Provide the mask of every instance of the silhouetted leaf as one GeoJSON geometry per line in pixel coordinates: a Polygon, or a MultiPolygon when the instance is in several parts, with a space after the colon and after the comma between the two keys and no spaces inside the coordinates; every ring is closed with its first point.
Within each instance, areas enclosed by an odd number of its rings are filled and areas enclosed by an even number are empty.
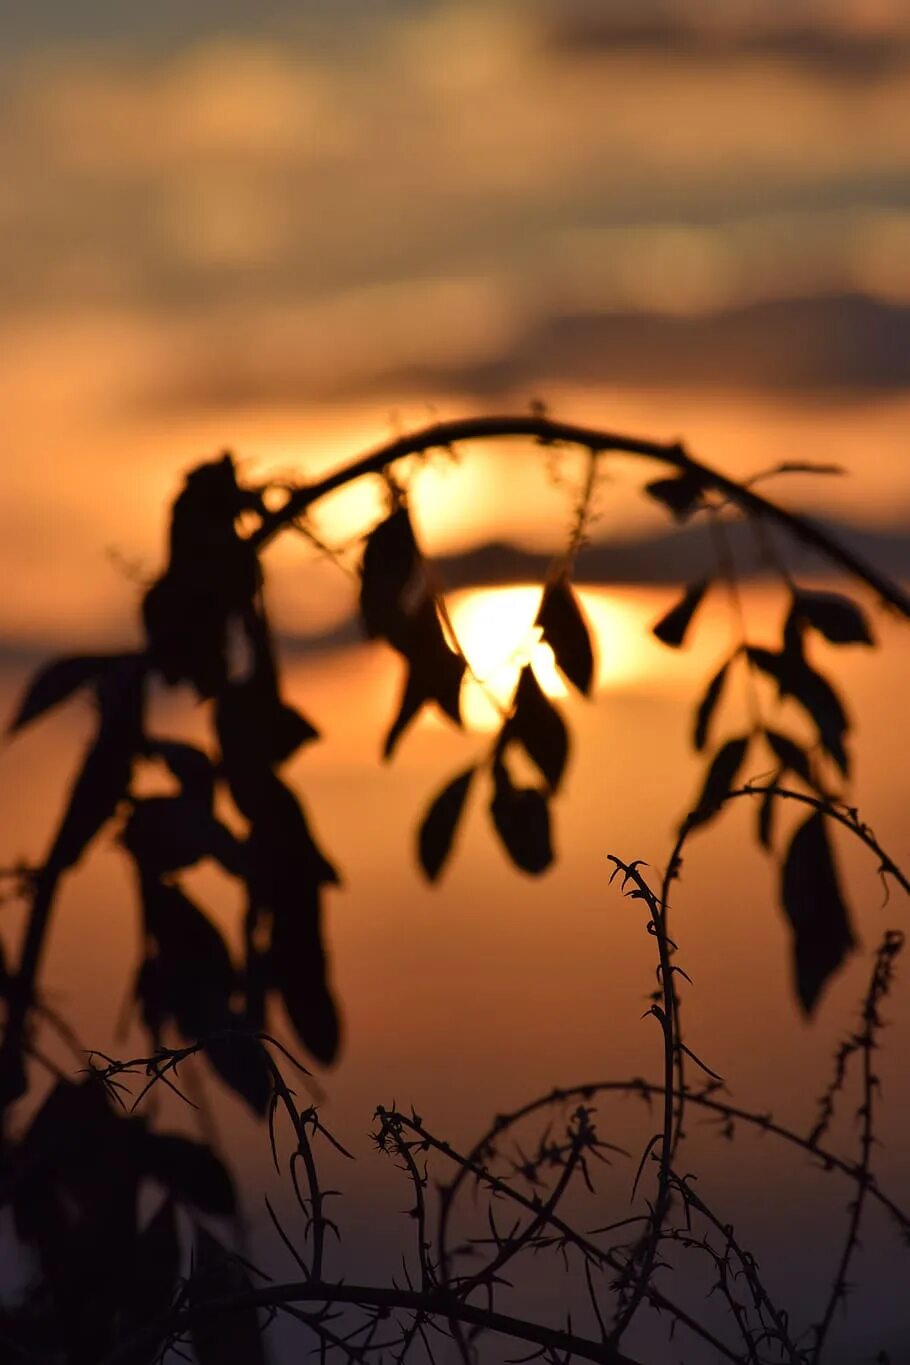
{"type": "Polygon", "coordinates": [[[788,737],[770,729],[766,729],[765,734],[769,744],[784,769],[788,769],[794,772],[799,776],[809,785],[814,785],[808,756],[803,749],[788,737]]]}
{"type": "Polygon", "coordinates": [[[645,490],[651,497],[669,509],[677,520],[683,521],[697,509],[701,502],[704,484],[700,477],[691,472],[678,476],[660,479],[647,484],[645,490]]]}
{"type": "Polygon", "coordinates": [[[693,742],[696,751],[701,751],[706,744],[710,723],[722,692],[728,669],[730,663],[726,663],[718,671],[710,681],[696,712],[693,742]]]}
{"type": "Polygon", "coordinates": [[[808,712],[816,724],[822,744],[846,776],[849,770],[849,762],[844,743],[848,722],[842,703],[830,683],[812,668],[792,647],[780,653],[756,647],[749,647],[746,652],[749,659],[764,672],[775,679],[781,696],[792,695],[808,712]]]}
{"type": "Polygon", "coordinates": [[[335,1059],[339,1046],[340,1028],[336,1007],[327,983],[327,969],[321,934],[318,898],[314,892],[311,903],[300,906],[297,914],[280,913],[275,916],[272,940],[272,972],[292,1024],[304,1046],[320,1062],[327,1065],[335,1059]]]}
{"type": "Polygon", "coordinates": [[[418,834],[418,853],[421,866],[429,879],[434,882],[438,877],[449,855],[456,830],[463,811],[469,787],[476,769],[471,767],[448,784],[432,802],[421,823],[418,834]]]}
{"type": "Polygon", "coordinates": [[[513,863],[522,870],[535,876],[548,868],[553,860],[548,802],[546,796],[535,788],[514,788],[503,764],[497,764],[494,769],[495,790],[490,808],[495,828],[513,863]]]}
{"type": "MultiPolygon", "coordinates": [[[[771,848],[773,837],[773,819],[777,799],[774,792],[769,788],[762,795],[759,802],[757,824],[757,835],[760,846],[766,849],[771,848]]],[[[783,772],[777,771],[771,779],[770,786],[776,786],[780,780],[783,772]]]]}
{"type": "Polygon", "coordinates": [[[749,745],[749,737],[743,737],[727,741],[716,754],[710,765],[696,806],[689,818],[690,827],[706,823],[714,816],[733,785],[734,780],[742,765],[749,745]]]}
{"type": "Polygon", "coordinates": [[[407,614],[401,600],[419,568],[420,558],[407,509],[397,508],[386,520],[378,524],[367,538],[362,562],[360,596],[360,611],[366,632],[371,637],[390,637],[397,632],[402,614],[407,614]]]}
{"type": "Polygon", "coordinates": [[[144,1131],[139,1144],[138,1154],[145,1173],[156,1179],[180,1202],[190,1203],[202,1212],[214,1216],[229,1217],[236,1211],[236,1195],[232,1179],[224,1165],[209,1147],[176,1134],[165,1134],[144,1131]]]}
{"type": "Polygon", "coordinates": [[[502,728],[497,749],[500,754],[512,740],[518,740],[546,779],[551,791],[557,788],[564,771],[568,755],[568,733],[559,712],[543,692],[530,665],[525,665],[521,672],[513,703],[513,712],[502,728]]]}
{"type": "Polygon", "coordinates": [[[155,1005],[164,1018],[173,1016],[181,1033],[189,1039],[198,1039],[231,1026],[230,999],[237,985],[237,976],[227,947],[217,929],[178,886],[162,882],[152,877],[142,877],[141,882],[146,929],[157,945],[156,968],[140,975],[139,988],[151,986],[157,994],[155,1005]]]}
{"type": "Polygon", "coordinates": [[[170,686],[185,681],[192,683],[201,697],[212,697],[222,689],[228,677],[227,630],[230,613],[219,584],[167,572],[151,585],[142,600],[142,616],[150,661],[170,686]]]}
{"type": "Polygon", "coordinates": [[[8,728],[10,733],[16,732],[32,720],[66,700],[75,692],[93,682],[104,670],[120,665],[124,659],[134,656],[112,655],[91,656],[62,658],[42,667],[31,681],[15,715],[8,728]]]}
{"type": "Polygon", "coordinates": [[[855,945],[847,908],[842,897],[823,813],[815,812],[796,830],[784,860],[781,878],[781,903],[794,934],[794,962],[797,994],[805,1013],[811,1013],[825,984],[855,945]]]}
{"type": "Polygon", "coordinates": [[[276,680],[268,668],[243,681],[222,688],[216,703],[216,727],[225,771],[235,803],[248,818],[255,819],[263,787],[271,784],[273,767],[289,758],[300,745],[318,738],[318,731],[298,712],[279,698],[276,680]]]}
{"type": "Polygon", "coordinates": [[[211,1066],[218,1076],[260,1116],[265,1115],[273,1088],[272,1075],[264,1056],[262,1047],[255,1037],[243,1030],[250,1024],[247,1019],[232,1019],[228,1023],[234,1030],[224,1036],[209,1037],[206,1041],[205,1052],[211,1066]]]}
{"type": "MultiPolygon", "coordinates": [[[[136,1241],[133,1273],[124,1306],[126,1331],[122,1334],[128,1339],[131,1332],[165,1314],[172,1301],[180,1266],[180,1248],[173,1200],[166,1198],[140,1233],[136,1241]]],[[[161,1342],[157,1346],[135,1351],[129,1358],[129,1365],[149,1365],[157,1359],[161,1342]]],[[[167,1326],[162,1320],[162,1340],[167,1326]]]]}
{"type": "Polygon", "coordinates": [[[178,562],[217,559],[225,544],[237,538],[235,524],[238,517],[245,510],[260,510],[259,493],[239,487],[232,455],[226,452],[218,458],[203,462],[189,470],[185,477],[184,485],[172,506],[169,539],[171,562],[178,562]]]}
{"type": "Polygon", "coordinates": [[[165,763],[179,783],[183,795],[211,808],[216,778],[216,771],[211,759],[204,751],[184,742],[160,739],[148,740],[146,750],[147,756],[159,758],[165,763]]]}
{"type": "MultiPolygon", "coordinates": [[[[191,1328],[192,1345],[199,1365],[266,1365],[257,1311],[254,1307],[234,1308],[230,1312],[218,1311],[196,1317],[191,1328]]],[[[207,1302],[238,1298],[251,1290],[250,1281],[241,1263],[205,1228],[197,1226],[195,1234],[194,1269],[189,1288],[190,1304],[195,1307],[204,1307],[207,1302]]]]}
{"type": "Polygon", "coordinates": [[[76,863],[89,843],[115,811],[129,785],[134,757],[144,745],[141,734],[144,668],[137,656],[122,656],[117,666],[110,668],[99,682],[100,723],[96,738],[87,751],[82,767],[73,783],[68,804],[47,860],[46,873],[56,875],[76,863]]]}
{"type": "Polygon", "coordinates": [[[399,708],[384,742],[383,754],[386,759],[391,756],[400,737],[425,703],[432,701],[457,724],[461,725],[460,706],[460,692],[466,666],[464,659],[449,647],[433,601],[427,598],[409,622],[406,644],[408,667],[399,708]]]}
{"type": "Polygon", "coordinates": [[[312,834],[301,806],[294,792],[274,774],[270,774],[268,784],[263,787],[257,817],[253,823],[247,842],[250,890],[254,904],[272,911],[292,910],[309,888],[339,884],[340,878],[335,868],[322,852],[312,834]]]}
{"type": "Polygon", "coordinates": [[[831,642],[839,644],[858,643],[869,645],[874,643],[865,615],[858,605],[845,596],[831,592],[812,592],[798,590],[793,593],[791,612],[793,617],[809,624],[831,642]]]}
{"type": "Polygon", "coordinates": [[[709,585],[709,580],[705,579],[689,584],[682,598],[652,627],[652,633],[665,644],[672,647],[681,647],[690,623],[709,585]]]}
{"type": "Polygon", "coordinates": [[[230,830],[213,816],[206,804],[188,797],[153,797],[136,800],[123,831],[123,842],[147,874],[158,875],[191,866],[210,856],[234,875],[242,875],[246,865],[245,850],[230,830]]]}
{"type": "Polygon", "coordinates": [[[590,695],[594,672],[594,658],[590,630],[577,597],[566,575],[562,574],[545,587],[535,624],[541,628],[543,641],[552,648],[558,668],[581,693],[590,695]]]}

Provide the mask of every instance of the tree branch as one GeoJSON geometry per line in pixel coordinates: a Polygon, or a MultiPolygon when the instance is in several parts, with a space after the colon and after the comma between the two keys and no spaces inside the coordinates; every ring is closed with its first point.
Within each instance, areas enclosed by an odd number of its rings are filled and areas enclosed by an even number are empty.
{"type": "Polygon", "coordinates": [[[542,445],[571,444],[601,453],[612,452],[660,461],[716,490],[748,515],[773,522],[873,589],[885,603],[910,619],[910,596],[842,545],[810,519],[784,509],[747,486],[715,470],[691,456],[680,442],[661,443],[552,419],[538,414],[457,419],[430,425],[381,446],[320,480],[293,491],[284,506],[265,516],[250,542],[258,549],[321,498],[362,477],[380,473],[407,457],[469,441],[527,437],[542,445]]]}

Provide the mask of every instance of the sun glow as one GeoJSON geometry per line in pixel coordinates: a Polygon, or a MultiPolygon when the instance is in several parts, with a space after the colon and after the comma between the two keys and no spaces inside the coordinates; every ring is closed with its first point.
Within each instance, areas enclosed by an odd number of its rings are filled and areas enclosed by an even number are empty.
{"type": "MultiPolygon", "coordinates": [[[[555,698],[567,696],[567,686],[557,669],[551,648],[543,642],[534,623],[542,592],[538,584],[469,590],[452,596],[448,606],[454,630],[475,675],[466,679],[462,693],[462,711],[466,725],[475,730],[493,730],[501,720],[496,707],[508,704],[523,666],[530,663],[545,694],[555,698]]],[[[646,644],[643,650],[641,613],[633,604],[615,598],[600,589],[580,589],[578,594],[591,629],[596,657],[595,687],[600,690],[627,683],[649,671],[646,644]]]]}

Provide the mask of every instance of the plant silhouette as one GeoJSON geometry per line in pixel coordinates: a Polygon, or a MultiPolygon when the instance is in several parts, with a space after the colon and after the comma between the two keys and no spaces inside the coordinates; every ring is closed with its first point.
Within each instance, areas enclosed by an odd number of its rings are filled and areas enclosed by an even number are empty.
{"type": "MultiPolygon", "coordinates": [[[[16,733],[81,691],[93,695],[97,724],[42,866],[11,871],[29,912],[17,963],[2,973],[8,1010],[0,1057],[0,1098],[9,1110],[29,1092],[42,1014],[39,974],[60,882],[111,824],[136,876],[143,952],[132,995],[148,1037],[148,1083],[170,1082],[180,1060],[196,1053],[259,1116],[286,1114],[304,1175],[309,1252],[303,1289],[281,1296],[255,1289],[248,1270],[205,1227],[196,1231],[193,1273],[181,1276],[180,1220],[235,1212],[232,1178],[210,1148],[116,1111],[118,1078],[137,1069],[108,1059],[78,1083],[60,1078],[19,1139],[4,1137],[5,1202],[12,1206],[17,1234],[36,1254],[41,1273],[26,1304],[0,1319],[0,1334],[22,1358],[85,1365],[101,1360],[150,1361],[187,1330],[200,1363],[264,1360],[256,1308],[294,1303],[325,1349],[363,1361],[374,1347],[345,1344],[318,1303],[356,1303],[369,1315],[394,1310],[412,1314],[395,1354],[401,1361],[431,1322],[445,1321],[466,1361],[472,1359],[471,1330],[510,1331],[554,1361],[573,1354],[622,1363],[621,1339],[643,1303],[663,1308],[731,1360],[817,1362],[845,1287],[859,1216],[811,1348],[796,1343],[731,1232],[722,1247],[668,1222],[672,1207],[726,1236],[725,1226],[674,1166],[686,1102],[712,1106],[727,1124],[761,1122],[715,1098],[716,1078],[683,1042],[666,906],[685,842],[737,798],[755,799],[757,841],[774,854],[776,808],[785,799],[804,803],[806,815],[779,855],[780,902],[791,934],[794,992],[807,1015],[856,943],[827,828],[836,819],[877,854],[880,870],[908,888],[898,868],[838,794],[850,771],[849,715],[835,687],[810,661],[806,643],[872,646],[867,615],[852,598],[797,586],[766,531],[770,525],[807,544],[897,612],[910,617],[907,597],[812,522],[697,461],[685,449],[556,422],[537,409],[530,415],[442,423],[400,439],[308,486],[243,487],[230,454],[193,468],[171,509],[168,563],[141,601],[145,644],[141,651],[54,660],[31,680],[10,727],[16,733]],[[580,1091],[562,1142],[542,1145],[522,1175],[533,1184],[546,1166],[558,1173],[551,1196],[517,1199],[531,1220],[515,1233],[493,1231],[493,1255],[483,1271],[462,1275],[446,1248],[448,1204],[470,1175],[489,1193],[515,1201],[515,1186],[495,1170],[502,1134],[528,1115],[500,1121],[473,1153],[461,1159],[411,1116],[379,1110],[377,1144],[402,1162],[415,1190],[420,1284],[404,1294],[326,1290],[324,1207],[312,1144],[328,1136],[315,1110],[297,1108],[269,1022],[278,998],[306,1057],[326,1066],[338,1056],[342,1029],[323,940],[323,890],[340,876],[313,836],[300,798],[282,776],[282,764],[320,733],[282,694],[281,667],[264,600],[262,551],[280,532],[301,527],[317,500],[359,478],[382,478],[389,504],[380,522],[364,530],[359,566],[359,610],[365,636],[385,641],[402,660],[402,688],[381,749],[386,760],[426,706],[460,726],[462,684],[471,667],[456,637],[436,568],[422,553],[399,468],[467,440],[518,438],[587,451],[587,473],[569,540],[542,585],[535,627],[567,682],[584,697],[592,694],[596,652],[573,582],[602,465],[614,451],[670,468],[642,488],[676,520],[709,519],[717,564],[692,582],[652,629],[669,650],[683,645],[708,592],[738,589],[724,527],[744,518],[775,562],[787,603],[777,649],[740,637],[695,704],[691,742],[706,766],[694,807],[682,822],[660,893],[630,864],[615,860],[627,894],[643,902],[658,950],[659,986],[651,1009],[663,1033],[663,1082],[624,1082],[627,1091],[661,1096],[665,1119],[641,1163],[657,1165],[657,1190],[635,1240],[605,1252],[566,1228],[556,1210],[569,1185],[610,1148],[597,1134],[588,1091],[580,1091]],[[491,1294],[501,1269],[525,1250],[580,1247],[586,1274],[608,1275],[616,1301],[615,1324],[593,1343],[566,1333],[496,1320],[491,1294]],[[654,1272],[668,1240],[709,1253],[745,1344],[735,1355],[654,1286],[654,1272]],[[188,893],[180,874],[209,857],[243,888],[243,952],[238,962],[214,922],[188,893]],[[210,750],[149,733],[149,692],[159,684],[190,686],[208,711],[210,750]],[[735,671],[746,674],[753,710],[746,732],[712,747],[711,734],[735,671]],[[425,1237],[427,1176],[417,1158],[432,1152],[456,1163],[446,1191],[435,1253],[425,1237]],[[764,683],[801,710],[815,733],[811,745],[782,729],[764,683]],[[142,795],[147,768],[167,769],[177,789],[170,795],[142,795]],[[166,1192],[151,1220],[139,1219],[148,1181],[166,1192]],[[748,1280],[755,1323],[737,1301],[734,1278],[748,1280]],[[233,1303],[227,1335],[212,1304],[233,1303]],[[768,781],[742,784],[743,773],[764,768],[768,781]],[[695,1087],[686,1078],[690,1062],[709,1080],[695,1087]],[[469,1297],[486,1286],[486,1311],[469,1297]]],[[[526,665],[485,757],[443,780],[416,832],[417,859],[431,882],[444,875],[466,807],[484,789],[492,835],[520,873],[542,875],[554,860],[553,821],[572,743],[566,720],[526,665]]],[[[854,1054],[862,1057],[867,1118],[861,1161],[846,1171],[857,1183],[856,1205],[882,1194],[871,1180],[873,1050],[900,937],[895,930],[877,955],[861,1031],[849,1042],[838,1077],[854,1054]]],[[[781,1129],[782,1138],[818,1155],[825,1119],[807,1139],[781,1129]]]]}

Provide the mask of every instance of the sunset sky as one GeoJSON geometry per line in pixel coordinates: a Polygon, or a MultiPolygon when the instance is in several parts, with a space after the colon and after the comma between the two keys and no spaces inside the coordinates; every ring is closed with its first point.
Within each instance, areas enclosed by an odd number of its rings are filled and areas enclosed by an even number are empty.
{"type": "MultiPolygon", "coordinates": [[[[435,419],[548,405],[556,416],[655,439],[684,439],[699,457],[738,478],[789,460],[841,464],[844,477],[791,476],[767,492],[831,521],[889,574],[910,578],[910,4],[896,0],[255,0],[0,0],[0,705],[7,716],[29,670],[51,653],[127,648],[138,640],[138,600],[163,563],[167,509],[189,467],[230,447],[248,481],[301,481],[435,419]]],[[[707,536],[672,546],[667,516],[637,495],[654,466],[617,459],[597,487],[592,553],[577,562],[583,600],[600,640],[598,701],[564,700],[576,740],[556,815],[557,867],[533,883],[508,867],[477,797],[458,857],[439,890],[424,885],[413,863],[413,833],[431,796],[490,739],[422,718],[390,767],[377,761],[398,681],[391,651],[352,632],[358,541],[384,507],[378,480],[349,489],[317,511],[315,528],[334,547],[348,547],[344,571],[298,536],[268,550],[267,598],[288,660],[287,690],[326,734],[291,771],[347,884],[328,893],[327,934],[347,1028],[343,1062],[326,1084],[331,1114],[360,1134],[377,1099],[428,1100],[455,1136],[497,1107],[583,1070],[652,1069],[656,1051],[639,1018],[653,978],[646,933],[606,887],[605,852],[665,861],[675,825],[698,791],[701,768],[689,749],[692,703],[731,642],[730,601],[710,594],[695,646],[674,654],[649,633],[677,592],[672,582],[702,572],[707,536]]],[[[737,817],[708,839],[679,891],[687,956],[700,985],[687,1021],[725,1075],[800,1116],[864,987],[868,959],[856,953],[810,1028],[798,1014],[772,868],[737,817]]],[[[473,663],[507,697],[539,598],[528,582],[477,593],[453,557],[486,548],[472,563],[509,564],[502,541],[542,557],[563,546],[584,471],[577,457],[517,443],[471,447],[413,473],[412,513],[425,549],[453,572],[452,614],[473,663]]],[[[50,995],[106,1046],[137,951],[122,853],[110,840],[70,879],[47,969],[50,995]]],[[[907,774],[895,761],[895,719],[906,705],[907,636],[896,617],[875,628],[883,650],[823,648],[857,719],[858,778],[850,794],[897,857],[906,834],[907,774]]],[[[89,713],[78,702],[3,750],[1,862],[39,860],[89,713]]],[[[907,1190],[908,1106],[902,1091],[910,1016],[905,997],[896,1013],[886,1174],[907,1190]]],[[[832,1223],[806,1221],[806,1250],[782,1244],[771,1201],[756,1214],[783,1281],[829,1248],[832,1223]]],[[[875,869],[862,851],[843,854],[865,954],[883,924],[875,869]]],[[[743,608],[761,640],[779,627],[780,599],[749,582],[743,608]]],[[[161,703],[164,722],[199,740],[205,711],[182,694],[161,703]]],[[[867,1253],[882,1294],[903,1271],[879,1227],[867,1253]]],[[[210,866],[198,878],[222,926],[234,912],[210,866]]],[[[726,1192],[758,1203],[760,1151],[746,1181],[730,1173],[726,1192]]],[[[490,730],[489,707],[476,687],[463,698],[470,727],[490,730]]],[[[881,1313],[896,1340],[905,1303],[895,1289],[881,1313]]],[[[264,1152],[263,1131],[238,1129],[245,1162],[264,1152]]],[[[378,1187],[360,1166],[351,1181],[369,1213],[378,1187]]],[[[747,701],[737,691],[722,724],[742,727],[747,701]]],[[[781,1197],[808,1200],[797,1164],[781,1197]]],[[[253,1239],[272,1236],[257,1203],[253,1239]]]]}
{"type": "MultiPolygon", "coordinates": [[[[910,124],[910,12],[900,3],[622,5],[591,0],[273,3],[54,4],[2,5],[0,165],[2,492],[0,568],[5,580],[27,574],[31,599],[0,604],[0,635],[13,642],[79,635],[84,615],[113,630],[135,597],[124,564],[148,578],[159,563],[163,505],[191,463],[229,444],[256,474],[293,475],[329,465],[429,417],[547,402],[562,414],[655,436],[686,436],[704,457],[737,473],[793,457],[838,460],[855,474],[848,482],[787,487],[790,497],[866,523],[905,525],[910,335],[910,142],[895,131],[910,124]]],[[[447,550],[495,535],[542,539],[553,512],[543,480],[502,504],[502,477],[515,490],[513,453],[505,476],[484,464],[456,517],[426,499],[431,548],[447,550]]],[[[604,529],[636,528],[632,509],[604,529]]]]}

